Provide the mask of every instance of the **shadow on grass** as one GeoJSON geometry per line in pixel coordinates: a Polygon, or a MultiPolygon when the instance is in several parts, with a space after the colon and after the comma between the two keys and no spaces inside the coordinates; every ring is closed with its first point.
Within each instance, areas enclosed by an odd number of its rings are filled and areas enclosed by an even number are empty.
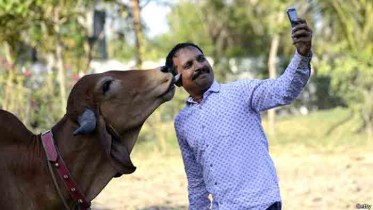
{"type": "Polygon", "coordinates": [[[139,209],[137,210],[186,210],[187,208],[187,206],[173,206],[175,207],[167,206],[149,206],[151,207],[147,207],[139,209]]]}

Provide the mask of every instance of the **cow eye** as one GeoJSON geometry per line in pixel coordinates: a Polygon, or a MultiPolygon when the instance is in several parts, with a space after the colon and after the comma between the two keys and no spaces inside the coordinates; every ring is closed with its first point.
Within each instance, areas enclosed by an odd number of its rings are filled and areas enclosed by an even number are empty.
{"type": "Polygon", "coordinates": [[[104,94],[108,91],[110,90],[110,85],[112,84],[112,80],[109,80],[105,82],[104,83],[102,87],[103,93],[104,94]]]}

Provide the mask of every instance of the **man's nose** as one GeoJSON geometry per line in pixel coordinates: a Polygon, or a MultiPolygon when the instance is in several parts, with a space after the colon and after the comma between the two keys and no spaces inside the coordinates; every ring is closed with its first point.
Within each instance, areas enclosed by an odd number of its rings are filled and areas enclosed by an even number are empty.
{"type": "Polygon", "coordinates": [[[199,69],[204,67],[203,63],[201,62],[195,62],[195,69],[199,69]]]}

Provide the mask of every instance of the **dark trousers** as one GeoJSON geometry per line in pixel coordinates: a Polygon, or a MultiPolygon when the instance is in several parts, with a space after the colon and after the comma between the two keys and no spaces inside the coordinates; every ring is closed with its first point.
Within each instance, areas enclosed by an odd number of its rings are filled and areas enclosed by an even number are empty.
{"type": "Polygon", "coordinates": [[[273,204],[268,208],[266,209],[268,210],[281,210],[281,205],[282,207],[281,202],[277,202],[273,204]]]}

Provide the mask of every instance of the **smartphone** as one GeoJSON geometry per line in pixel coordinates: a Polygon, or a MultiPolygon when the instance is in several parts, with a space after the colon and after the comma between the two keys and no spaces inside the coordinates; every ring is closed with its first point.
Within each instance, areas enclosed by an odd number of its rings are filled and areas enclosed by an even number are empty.
{"type": "Polygon", "coordinates": [[[180,73],[178,74],[174,77],[175,82],[174,80],[174,84],[178,87],[181,87],[182,85],[182,74],[180,73]]]}
{"type": "Polygon", "coordinates": [[[289,18],[292,28],[293,27],[299,24],[296,20],[298,17],[298,15],[295,8],[290,8],[287,10],[287,14],[289,18]]]}

